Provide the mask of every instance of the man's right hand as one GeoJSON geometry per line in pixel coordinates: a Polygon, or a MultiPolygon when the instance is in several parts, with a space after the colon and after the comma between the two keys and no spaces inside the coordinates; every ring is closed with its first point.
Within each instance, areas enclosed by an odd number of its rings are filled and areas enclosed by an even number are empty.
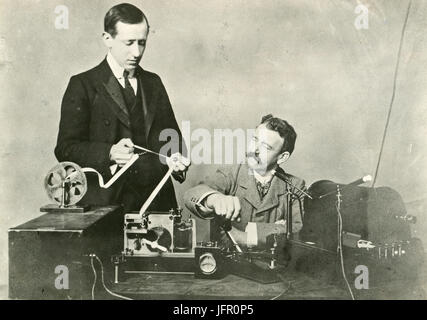
{"type": "Polygon", "coordinates": [[[131,158],[133,156],[134,146],[133,142],[128,138],[122,138],[117,144],[113,145],[110,151],[110,160],[114,161],[117,164],[121,167],[125,165],[131,158]]]}
{"type": "Polygon", "coordinates": [[[205,201],[205,205],[208,209],[213,210],[216,214],[224,217],[227,219],[231,219],[232,221],[241,219],[239,217],[241,209],[240,201],[239,201],[238,197],[226,195],[218,193],[215,193],[208,196],[205,201]]]}

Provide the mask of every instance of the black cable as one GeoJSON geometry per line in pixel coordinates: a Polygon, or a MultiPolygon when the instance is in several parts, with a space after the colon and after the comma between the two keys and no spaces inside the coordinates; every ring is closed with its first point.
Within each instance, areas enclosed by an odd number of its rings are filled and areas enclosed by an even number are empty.
{"type": "Polygon", "coordinates": [[[93,256],[90,256],[91,260],[90,259],[92,269],[94,276],[94,280],[92,285],[91,294],[92,300],[95,300],[95,293],[94,293],[97,280],[97,274],[93,261],[93,256]]]}
{"type": "Polygon", "coordinates": [[[281,293],[270,299],[271,300],[275,300],[279,298],[285,294],[286,293],[293,289],[292,284],[295,281],[289,281],[285,279],[282,275],[278,274],[278,276],[283,282],[285,285],[287,282],[287,286],[286,289],[281,292],[281,293]]]}
{"type": "Polygon", "coordinates": [[[376,167],[374,177],[372,184],[372,188],[375,185],[378,173],[381,160],[385,142],[385,140],[389,124],[395,97],[397,77],[400,61],[401,54],[401,50],[403,45],[403,41],[405,32],[410,11],[412,0],[409,0],[405,20],[402,28],[400,42],[398,51],[396,64],[394,74],[393,87],[392,94],[385,126],[382,139],[380,150],[376,167]]]}
{"type": "Polygon", "coordinates": [[[349,283],[345,272],[345,268],[343,255],[343,251],[342,246],[343,246],[342,241],[342,217],[340,209],[340,205],[338,201],[336,208],[338,216],[338,243],[337,250],[339,253],[341,270],[345,283],[352,299],[352,300],[356,300],[355,299],[353,292],[349,283]]]}
{"type": "Polygon", "coordinates": [[[102,261],[99,258],[96,254],[90,254],[89,256],[91,260],[91,265],[94,275],[94,281],[92,287],[92,300],[96,300],[95,299],[94,291],[97,279],[97,274],[93,261],[94,257],[97,260],[101,267],[101,281],[102,285],[107,292],[111,295],[118,298],[126,300],[134,300],[130,298],[125,296],[120,295],[109,290],[105,284],[104,277],[104,270],[102,261]]]}

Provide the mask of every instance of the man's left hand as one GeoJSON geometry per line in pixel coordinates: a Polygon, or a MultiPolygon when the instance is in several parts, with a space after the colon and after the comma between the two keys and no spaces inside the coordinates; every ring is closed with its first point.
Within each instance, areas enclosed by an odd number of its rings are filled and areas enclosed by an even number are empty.
{"type": "Polygon", "coordinates": [[[191,160],[183,156],[179,153],[176,153],[171,156],[166,161],[169,168],[172,168],[174,173],[182,173],[186,172],[191,164],[191,160]]]}

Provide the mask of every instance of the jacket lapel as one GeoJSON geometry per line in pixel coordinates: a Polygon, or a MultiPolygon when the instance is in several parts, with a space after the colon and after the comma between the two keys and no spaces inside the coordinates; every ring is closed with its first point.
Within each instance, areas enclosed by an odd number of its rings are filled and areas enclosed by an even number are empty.
{"type": "Polygon", "coordinates": [[[279,197],[286,194],[286,188],[284,183],[277,178],[273,177],[270,188],[263,200],[260,199],[259,193],[256,184],[256,180],[254,176],[250,173],[250,169],[246,164],[241,168],[246,172],[242,172],[240,179],[239,185],[244,189],[243,196],[254,208],[254,213],[257,214],[266,211],[270,210],[275,207],[279,206],[279,197]]]}
{"type": "Polygon", "coordinates": [[[286,189],[285,184],[276,177],[273,177],[268,193],[267,193],[262,201],[260,206],[255,213],[256,214],[265,211],[270,210],[275,207],[279,206],[279,196],[286,194],[286,189]]]}
{"type": "MultiPolygon", "coordinates": [[[[105,58],[100,65],[100,80],[96,86],[99,93],[104,97],[112,111],[117,117],[127,128],[130,128],[130,120],[128,111],[121,90],[120,85],[114,76],[105,58]]],[[[152,101],[154,86],[153,82],[150,77],[145,75],[146,72],[138,65],[137,73],[138,85],[141,91],[142,103],[142,108],[144,116],[145,135],[148,142],[148,136],[154,120],[156,109],[152,101]]]]}
{"type": "Polygon", "coordinates": [[[155,109],[152,101],[153,85],[151,80],[146,76],[144,76],[144,70],[139,66],[137,71],[138,77],[138,84],[141,89],[142,104],[143,116],[144,114],[145,135],[146,141],[148,141],[148,137],[153,121],[155,113],[155,109]]]}
{"type": "Polygon", "coordinates": [[[255,209],[258,209],[261,205],[261,201],[256,184],[255,179],[247,165],[243,165],[241,169],[243,171],[240,176],[239,179],[239,184],[242,189],[244,189],[243,194],[243,198],[247,200],[255,209]]]}
{"type": "Polygon", "coordinates": [[[128,111],[120,88],[120,84],[114,76],[105,58],[100,66],[102,71],[100,81],[97,85],[97,90],[105,99],[105,100],[112,111],[123,124],[128,128],[130,128],[130,120],[128,111]]]}

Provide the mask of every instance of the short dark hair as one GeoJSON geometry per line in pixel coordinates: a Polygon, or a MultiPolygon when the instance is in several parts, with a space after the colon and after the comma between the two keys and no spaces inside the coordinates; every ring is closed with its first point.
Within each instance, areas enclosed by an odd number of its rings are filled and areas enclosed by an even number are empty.
{"type": "Polygon", "coordinates": [[[140,9],[133,5],[128,3],[123,3],[115,6],[110,9],[106,14],[104,18],[104,31],[109,33],[113,37],[115,37],[117,33],[116,26],[117,22],[132,24],[137,24],[145,21],[149,31],[149,26],[148,21],[144,13],[140,9]]]}
{"type": "Polygon", "coordinates": [[[269,114],[263,117],[262,116],[261,124],[265,124],[268,129],[275,131],[284,139],[284,141],[281,152],[289,152],[290,155],[293,152],[297,135],[293,127],[286,121],[282,119],[275,117],[271,114],[269,114]]]}

